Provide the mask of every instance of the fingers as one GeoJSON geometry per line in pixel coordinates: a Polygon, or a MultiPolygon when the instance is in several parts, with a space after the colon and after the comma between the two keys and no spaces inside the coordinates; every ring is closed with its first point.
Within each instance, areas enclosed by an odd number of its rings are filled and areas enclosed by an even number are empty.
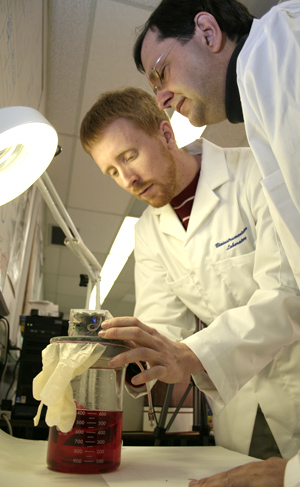
{"type": "Polygon", "coordinates": [[[210,477],[204,478],[201,480],[194,480],[194,479],[189,483],[188,487],[228,487],[232,485],[234,487],[239,487],[239,484],[232,483],[232,484],[227,483],[227,479],[226,475],[223,473],[221,474],[217,474],[210,477]]]}
{"type": "Polygon", "coordinates": [[[223,482],[225,481],[221,479],[217,480],[216,475],[209,478],[205,478],[201,480],[199,480],[193,479],[193,480],[189,482],[188,487],[229,487],[228,485],[223,482]]]}
{"type": "Polygon", "coordinates": [[[189,485],[189,487],[267,487],[283,487],[284,483],[284,473],[287,461],[281,458],[271,458],[265,461],[257,462],[252,462],[198,481],[193,480],[189,485]]]}
{"type": "Polygon", "coordinates": [[[137,318],[127,317],[109,319],[102,323],[102,329],[99,333],[100,337],[110,340],[122,340],[130,343],[132,348],[123,353],[118,355],[109,361],[109,366],[113,368],[117,368],[129,363],[140,362],[138,361],[146,362],[150,365],[150,369],[136,375],[133,384],[138,385],[157,379],[161,380],[167,383],[175,383],[180,382],[183,378],[203,369],[203,367],[197,356],[183,343],[179,342],[173,342],[153,328],[141,323],[137,318]]]}
{"type": "Polygon", "coordinates": [[[151,367],[134,376],[131,380],[134,385],[141,385],[145,383],[150,381],[159,379],[170,383],[174,381],[168,379],[168,363],[163,361],[159,352],[146,348],[138,347],[140,348],[134,348],[116,356],[110,360],[109,359],[108,365],[113,368],[117,368],[129,363],[148,362],[151,366],[151,367]]]}
{"type": "Polygon", "coordinates": [[[100,337],[110,340],[121,340],[130,342],[132,349],[118,355],[109,361],[109,366],[113,368],[117,368],[129,363],[144,362],[148,362],[152,368],[146,370],[135,376],[132,380],[133,385],[140,385],[158,378],[164,375],[165,364],[161,352],[164,347],[164,341],[168,341],[154,329],[140,322],[138,319],[130,317],[121,317],[108,320],[102,323],[102,329],[99,333],[100,337]]]}
{"type": "Polygon", "coordinates": [[[101,327],[104,330],[108,330],[112,328],[119,327],[121,328],[126,327],[135,327],[144,331],[150,334],[150,335],[155,331],[153,328],[146,325],[138,320],[137,318],[133,317],[116,317],[118,318],[114,318],[106,320],[102,322],[101,327]]]}
{"type": "Polygon", "coordinates": [[[160,361],[160,354],[156,351],[148,348],[138,347],[129,350],[113,357],[109,362],[109,366],[114,368],[122,366],[129,363],[146,362],[153,364],[158,364],[160,361]]]}
{"type": "Polygon", "coordinates": [[[124,340],[128,341],[128,340],[132,341],[140,346],[145,346],[150,344],[149,340],[151,340],[151,335],[148,333],[137,327],[121,327],[114,327],[107,329],[101,330],[98,334],[101,338],[117,340],[124,340]]]}
{"type": "MultiPolygon", "coordinates": [[[[146,384],[144,383],[150,382],[156,380],[160,380],[160,378],[164,376],[164,367],[159,365],[147,369],[139,374],[135,376],[131,379],[132,384],[136,386],[146,384]]],[[[170,383],[171,382],[165,381],[166,383],[170,383]]]]}
{"type": "Polygon", "coordinates": [[[213,476],[209,478],[205,478],[201,480],[199,480],[193,479],[193,480],[189,482],[188,487],[229,487],[227,483],[225,485],[224,480],[220,479],[221,480],[216,479],[216,476],[213,476]]]}
{"type": "Polygon", "coordinates": [[[129,341],[135,346],[152,348],[159,351],[160,346],[161,336],[155,329],[144,324],[135,318],[129,317],[123,317],[121,318],[116,318],[102,322],[102,330],[97,334],[102,338],[113,340],[120,340],[129,341]]]}

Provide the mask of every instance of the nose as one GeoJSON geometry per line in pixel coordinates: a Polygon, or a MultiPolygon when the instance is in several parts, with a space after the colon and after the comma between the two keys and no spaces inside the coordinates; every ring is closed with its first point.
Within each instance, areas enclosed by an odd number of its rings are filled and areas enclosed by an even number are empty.
{"type": "Polygon", "coordinates": [[[125,169],[123,166],[122,170],[119,171],[120,175],[120,186],[121,186],[125,189],[131,189],[139,180],[140,179],[136,172],[136,171],[133,170],[133,168],[126,167],[125,169]]]}
{"type": "Polygon", "coordinates": [[[166,90],[160,89],[162,90],[158,90],[156,96],[158,106],[162,109],[164,109],[171,108],[172,104],[172,101],[174,97],[174,94],[171,92],[166,90]]]}

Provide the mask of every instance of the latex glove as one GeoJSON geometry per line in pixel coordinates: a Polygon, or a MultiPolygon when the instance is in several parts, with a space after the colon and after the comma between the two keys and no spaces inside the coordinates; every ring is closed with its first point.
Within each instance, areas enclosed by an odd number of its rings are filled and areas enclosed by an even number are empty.
{"type": "Polygon", "coordinates": [[[73,396],[71,381],[74,377],[80,375],[96,362],[101,356],[106,349],[105,345],[98,343],[80,343],[61,342],[49,344],[42,353],[43,370],[33,379],[33,397],[41,402],[39,406],[37,415],[34,419],[34,425],[38,424],[43,404],[47,405],[47,411],[45,420],[48,426],[52,426],[56,425],[62,432],[67,432],[72,429],[76,415],[76,407],[73,396]]]}

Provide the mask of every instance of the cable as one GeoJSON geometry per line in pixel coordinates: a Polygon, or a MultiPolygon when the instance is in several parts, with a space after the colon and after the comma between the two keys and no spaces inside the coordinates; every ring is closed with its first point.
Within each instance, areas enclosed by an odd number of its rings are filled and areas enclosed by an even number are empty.
{"type": "MultiPolygon", "coordinates": [[[[149,384],[147,381],[145,385],[146,387],[148,398],[148,415],[151,427],[153,427],[153,420],[156,419],[155,413],[153,408],[152,399],[151,389],[149,384]]],[[[109,341],[105,340],[106,345],[121,346],[125,348],[130,349],[131,349],[131,347],[127,345],[115,343],[109,343],[109,341]]],[[[142,372],[145,370],[145,369],[140,361],[136,362],[136,363],[142,372]]]]}
{"type": "Polygon", "coordinates": [[[1,415],[1,419],[3,419],[6,423],[8,430],[9,434],[12,436],[13,436],[13,432],[11,424],[4,411],[3,413],[2,411],[1,415]]]}
{"type": "Polygon", "coordinates": [[[1,383],[5,374],[7,367],[7,362],[9,346],[9,323],[7,319],[5,317],[1,316],[0,317],[0,323],[4,324],[5,330],[5,338],[4,352],[5,356],[3,364],[3,370],[0,379],[0,383],[1,383]]]}
{"type": "MultiPolygon", "coordinates": [[[[148,398],[148,417],[150,422],[150,426],[153,427],[153,420],[156,419],[155,413],[153,408],[152,399],[151,389],[149,384],[150,383],[146,382],[146,386],[148,398]]],[[[136,362],[142,372],[143,371],[145,370],[143,366],[140,362],[136,362]]]]}
{"type": "Polygon", "coordinates": [[[6,399],[8,399],[8,397],[10,390],[11,390],[16,379],[16,373],[17,367],[20,361],[20,357],[19,356],[15,364],[13,371],[13,376],[12,381],[6,393],[5,398],[6,399]]]}

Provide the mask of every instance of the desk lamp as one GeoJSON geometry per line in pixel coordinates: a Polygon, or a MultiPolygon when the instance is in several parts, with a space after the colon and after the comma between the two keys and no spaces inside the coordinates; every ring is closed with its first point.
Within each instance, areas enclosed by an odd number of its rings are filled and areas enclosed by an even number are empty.
{"type": "Polygon", "coordinates": [[[0,206],[14,199],[35,183],[39,189],[55,220],[65,234],[65,244],[79,259],[85,268],[89,276],[86,300],[86,309],[90,308],[90,299],[92,288],[96,287],[95,309],[101,309],[100,302],[100,279],[101,266],[93,255],[85,245],[53,185],[46,171],[54,156],[60,152],[57,133],[53,127],[37,110],[28,107],[17,106],[0,108],[0,206]]]}

